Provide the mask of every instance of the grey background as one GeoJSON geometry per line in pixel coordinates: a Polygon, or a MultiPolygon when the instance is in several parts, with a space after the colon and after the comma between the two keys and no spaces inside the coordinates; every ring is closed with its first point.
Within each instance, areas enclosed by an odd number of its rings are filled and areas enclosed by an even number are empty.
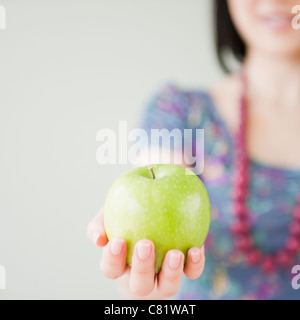
{"type": "Polygon", "coordinates": [[[115,283],[104,278],[99,271],[100,250],[86,239],[86,225],[103,204],[106,192],[113,180],[130,166],[125,165],[101,166],[96,163],[96,134],[102,128],[117,129],[119,120],[128,120],[129,126],[134,127],[150,96],[164,83],[173,82],[183,87],[194,88],[207,88],[221,76],[213,46],[213,33],[211,15],[211,0],[27,0],[0,0],[0,5],[6,6],[7,30],[0,30],[0,264],[7,269],[7,290],[0,290],[0,299],[121,299],[115,283]]]}

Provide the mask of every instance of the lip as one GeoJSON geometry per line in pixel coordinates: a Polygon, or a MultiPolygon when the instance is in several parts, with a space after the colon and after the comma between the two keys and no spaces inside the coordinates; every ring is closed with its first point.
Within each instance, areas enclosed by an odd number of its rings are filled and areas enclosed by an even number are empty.
{"type": "Polygon", "coordinates": [[[264,26],[268,28],[269,30],[274,31],[285,31],[292,28],[291,26],[294,16],[290,14],[277,12],[272,12],[274,13],[271,13],[260,15],[260,19],[264,26]]]}

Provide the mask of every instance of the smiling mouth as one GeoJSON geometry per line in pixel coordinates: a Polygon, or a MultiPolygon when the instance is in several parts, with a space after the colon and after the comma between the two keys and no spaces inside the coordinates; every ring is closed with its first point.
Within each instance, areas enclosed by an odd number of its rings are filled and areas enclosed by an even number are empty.
{"type": "Polygon", "coordinates": [[[261,18],[262,23],[267,27],[270,29],[275,30],[281,30],[289,28],[291,28],[293,16],[285,14],[275,14],[271,15],[263,16],[261,18]]]}

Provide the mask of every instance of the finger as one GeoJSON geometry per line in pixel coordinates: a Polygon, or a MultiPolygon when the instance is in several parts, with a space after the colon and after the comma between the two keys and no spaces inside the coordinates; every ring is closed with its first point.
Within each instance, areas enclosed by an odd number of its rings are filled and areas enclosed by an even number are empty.
{"type": "Polygon", "coordinates": [[[141,240],[135,245],[132,260],[132,264],[129,282],[130,291],[134,294],[140,296],[147,296],[153,291],[155,283],[155,251],[154,244],[149,240],[141,240]]]}
{"type": "Polygon", "coordinates": [[[103,247],[107,244],[108,240],[105,230],[103,217],[104,213],[103,209],[100,210],[100,211],[88,225],[87,230],[87,235],[90,240],[96,245],[99,247],[103,247]]]}
{"type": "Polygon", "coordinates": [[[166,255],[163,264],[162,269],[158,277],[158,282],[157,287],[159,292],[162,296],[166,298],[175,295],[179,289],[183,270],[184,260],[184,255],[181,251],[177,250],[170,250],[166,255]]]}
{"type": "Polygon", "coordinates": [[[205,258],[204,247],[200,248],[202,249],[196,248],[192,248],[188,251],[187,260],[187,261],[184,268],[184,272],[186,276],[190,279],[196,279],[200,277],[204,269],[205,263],[205,258]]]}
{"type": "Polygon", "coordinates": [[[124,239],[118,238],[114,238],[104,247],[103,254],[100,265],[101,272],[107,277],[111,279],[116,279],[120,277],[125,273],[126,269],[126,258],[127,252],[126,243],[124,239]]]}

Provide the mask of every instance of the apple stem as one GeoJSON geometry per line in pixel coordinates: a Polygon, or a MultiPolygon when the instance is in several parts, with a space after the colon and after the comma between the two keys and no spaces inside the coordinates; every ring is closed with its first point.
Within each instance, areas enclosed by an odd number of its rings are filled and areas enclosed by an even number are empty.
{"type": "Polygon", "coordinates": [[[149,168],[150,171],[153,179],[155,179],[155,176],[152,164],[149,168]]]}

